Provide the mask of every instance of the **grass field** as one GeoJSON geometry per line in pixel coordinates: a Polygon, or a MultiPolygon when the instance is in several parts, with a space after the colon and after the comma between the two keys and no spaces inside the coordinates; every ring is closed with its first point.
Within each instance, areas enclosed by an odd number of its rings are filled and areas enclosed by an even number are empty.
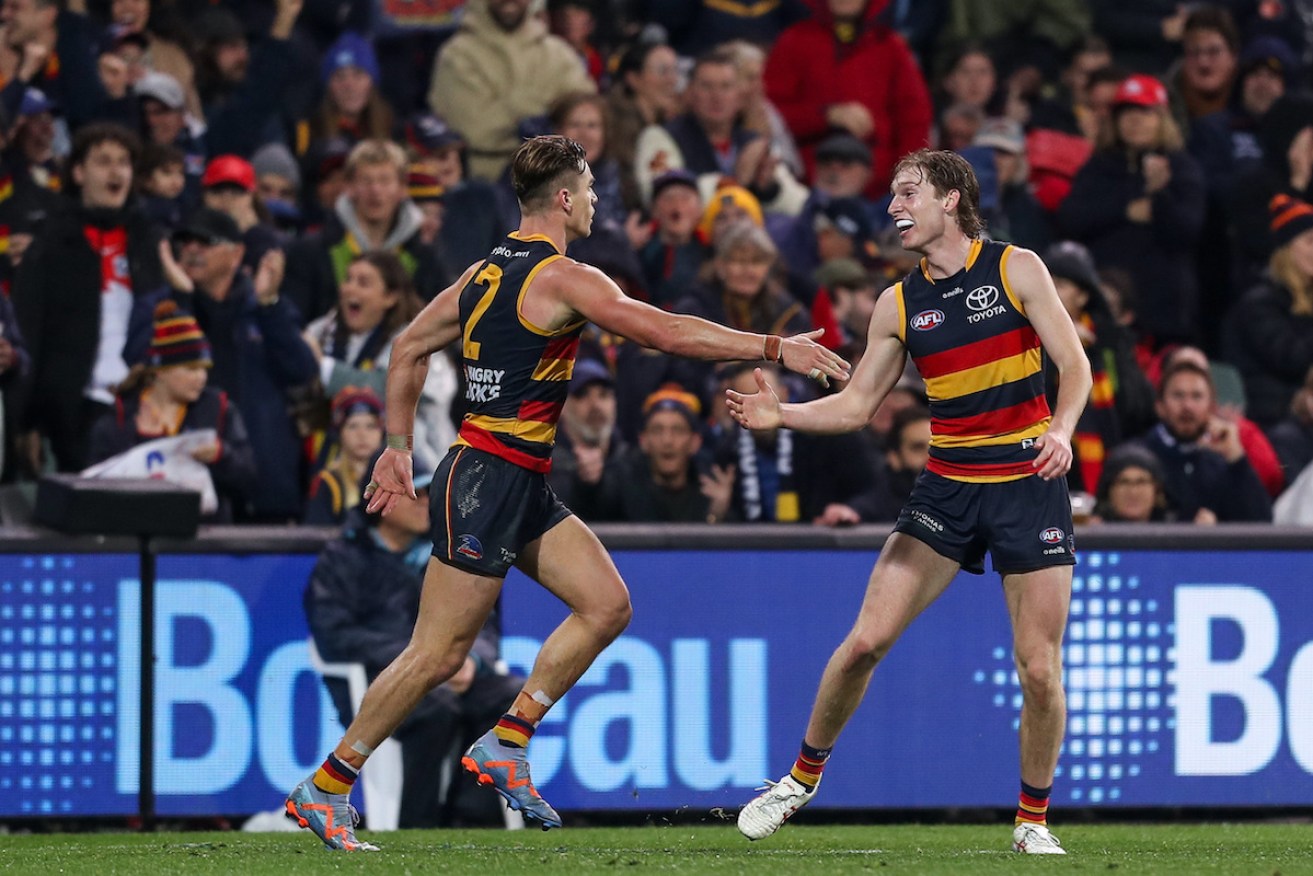
{"type": "Polygon", "coordinates": [[[371,836],[384,850],[376,854],[328,853],[310,834],[166,833],[150,835],[119,833],[0,836],[0,872],[42,874],[235,874],[305,876],[321,873],[446,873],[491,876],[654,872],[681,874],[983,874],[1033,872],[1164,874],[1313,874],[1313,826],[1294,824],[1186,824],[1072,825],[1057,831],[1070,853],[1065,857],[1022,857],[1007,851],[1011,831],[1004,825],[791,826],[768,840],[750,844],[731,826],[581,828],[552,831],[409,831],[371,836]]]}

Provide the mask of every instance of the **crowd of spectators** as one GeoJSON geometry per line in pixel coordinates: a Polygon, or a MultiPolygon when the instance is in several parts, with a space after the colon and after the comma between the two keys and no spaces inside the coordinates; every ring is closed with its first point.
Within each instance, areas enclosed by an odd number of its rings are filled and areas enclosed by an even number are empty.
{"type": "MultiPolygon", "coordinates": [[[[428,300],[493,247],[519,220],[506,165],[524,137],[557,131],[582,142],[595,175],[598,206],[592,237],[572,243],[569,254],[608,273],[629,295],[746,330],[787,334],[824,327],[822,342],[860,359],[875,299],[918,261],[900,248],[884,209],[893,164],[923,146],[957,150],[975,166],[989,234],[1042,254],[1091,359],[1095,386],[1074,438],[1073,492],[1090,494],[1095,520],[1272,520],[1275,500],[1313,470],[1313,28],[1300,3],[1149,0],[771,0],[749,4],[691,0],[490,0],[411,5],[359,0],[3,0],[0,16],[0,383],[4,406],[3,477],[8,484],[81,469],[143,441],[213,427],[219,440],[192,452],[211,472],[221,500],[213,519],[265,523],[342,523],[359,503],[359,481],[378,441],[391,341],[428,300]]],[[[923,384],[910,366],[866,431],[846,436],[745,432],[724,415],[724,388],[752,385],[750,368],[674,360],[592,327],[586,332],[559,430],[551,483],[577,513],[591,521],[799,521],[831,526],[892,519],[926,457],[931,427],[923,384]]],[[[431,469],[453,439],[465,396],[458,349],[433,357],[416,424],[416,469],[431,469]]],[[[768,368],[781,396],[800,399],[824,390],[768,368]]]]}

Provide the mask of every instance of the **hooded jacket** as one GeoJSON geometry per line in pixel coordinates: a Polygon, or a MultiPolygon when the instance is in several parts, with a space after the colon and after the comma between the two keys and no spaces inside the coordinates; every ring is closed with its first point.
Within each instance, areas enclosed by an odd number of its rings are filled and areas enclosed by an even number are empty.
{"type": "MultiPolygon", "coordinates": [[[[320,230],[293,243],[288,252],[287,271],[281,292],[291,298],[302,316],[309,321],[326,313],[337,303],[339,286],[353,257],[369,248],[360,242],[366,239],[353,205],[345,193],[336,201],[334,213],[320,230]]],[[[397,254],[413,278],[420,297],[428,301],[451,281],[435,246],[422,243],[418,237],[423,214],[413,202],[406,200],[399,207],[392,227],[380,248],[397,254]]]]}
{"type": "Polygon", "coordinates": [[[429,106],[465,138],[470,176],[496,182],[521,142],[519,127],[521,120],[545,114],[558,98],[574,92],[597,90],[578,54],[567,42],[549,33],[537,14],[543,2],[533,1],[523,22],[514,31],[504,31],[489,12],[487,0],[470,0],[460,30],[442,48],[435,63],[428,99],[429,106]]]}
{"type": "Polygon", "coordinates": [[[901,156],[928,145],[933,113],[930,96],[920,69],[903,38],[878,20],[888,0],[872,0],[850,39],[842,40],[826,0],[809,0],[814,16],[783,31],[768,57],[765,72],[766,94],[785,119],[799,146],[809,177],[814,170],[814,148],[833,130],[825,119],[828,106],[855,101],[866,107],[874,121],[874,131],[865,139],[873,153],[872,176],[866,195],[875,199],[887,194],[893,167],[901,156]]]}

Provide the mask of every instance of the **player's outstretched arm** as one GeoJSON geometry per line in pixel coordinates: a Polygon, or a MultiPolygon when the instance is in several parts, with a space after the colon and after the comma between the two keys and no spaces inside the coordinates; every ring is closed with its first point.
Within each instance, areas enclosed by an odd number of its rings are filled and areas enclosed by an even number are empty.
{"type": "Polygon", "coordinates": [[[389,514],[403,495],[415,498],[411,446],[416,408],[428,371],[428,356],[460,337],[459,302],[460,293],[481,263],[476,263],[468,268],[455,283],[438,294],[395,339],[391,352],[386,385],[386,427],[389,444],[375,465],[371,482],[365,493],[368,511],[389,514]]]}
{"type": "Polygon", "coordinates": [[[844,359],[816,342],[822,330],[782,338],[739,331],[692,315],[672,314],[626,296],[620,288],[603,273],[591,267],[570,262],[554,279],[562,302],[597,325],[647,347],[690,358],[709,360],[754,360],[767,359],[780,362],[788,369],[815,379],[825,378],[848,380],[851,368],[844,359]]]}
{"type": "Polygon", "coordinates": [[[838,393],[803,403],[781,403],[759,370],[755,373],[758,391],[747,396],[728,389],[726,402],[734,419],[748,429],[768,429],[781,425],[794,430],[816,433],[833,434],[856,431],[866,425],[903,371],[906,352],[898,333],[898,306],[893,292],[887,289],[878,300],[868,332],[868,346],[849,383],[838,393]]]}
{"type": "Polygon", "coordinates": [[[1037,439],[1035,445],[1039,452],[1033,463],[1039,476],[1046,481],[1065,476],[1074,460],[1070,440],[1080,415],[1089,399],[1092,383],[1089,363],[1072,321],[1060,300],[1050,274],[1039,256],[1028,250],[1016,248],[1008,259],[1007,267],[1009,280],[1038,335],[1045,351],[1057,367],[1059,383],[1056,404],[1048,431],[1037,439]]]}

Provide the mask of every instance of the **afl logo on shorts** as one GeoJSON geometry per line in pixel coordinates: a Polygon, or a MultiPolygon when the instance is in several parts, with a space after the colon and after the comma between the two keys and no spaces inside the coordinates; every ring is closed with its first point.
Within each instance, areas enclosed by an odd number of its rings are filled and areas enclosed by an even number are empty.
{"type": "Polygon", "coordinates": [[[475,536],[467,534],[459,535],[460,543],[455,552],[471,560],[480,560],[483,556],[483,550],[480,542],[475,536]]]}
{"type": "Polygon", "coordinates": [[[943,324],[945,320],[945,316],[943,312],[935,309],[920,312],[912,317],[910,321],[911,327],[917,331],[928,331],[936,328],[943,324]]]}
{"type": "Polygon", "coordinates": [[[1060,529],[1053,526],[1042,531],[1039,536],[1040,540],[1047,544],[1058,544],[1064,539],[1064,532],[1060,529]]]}

